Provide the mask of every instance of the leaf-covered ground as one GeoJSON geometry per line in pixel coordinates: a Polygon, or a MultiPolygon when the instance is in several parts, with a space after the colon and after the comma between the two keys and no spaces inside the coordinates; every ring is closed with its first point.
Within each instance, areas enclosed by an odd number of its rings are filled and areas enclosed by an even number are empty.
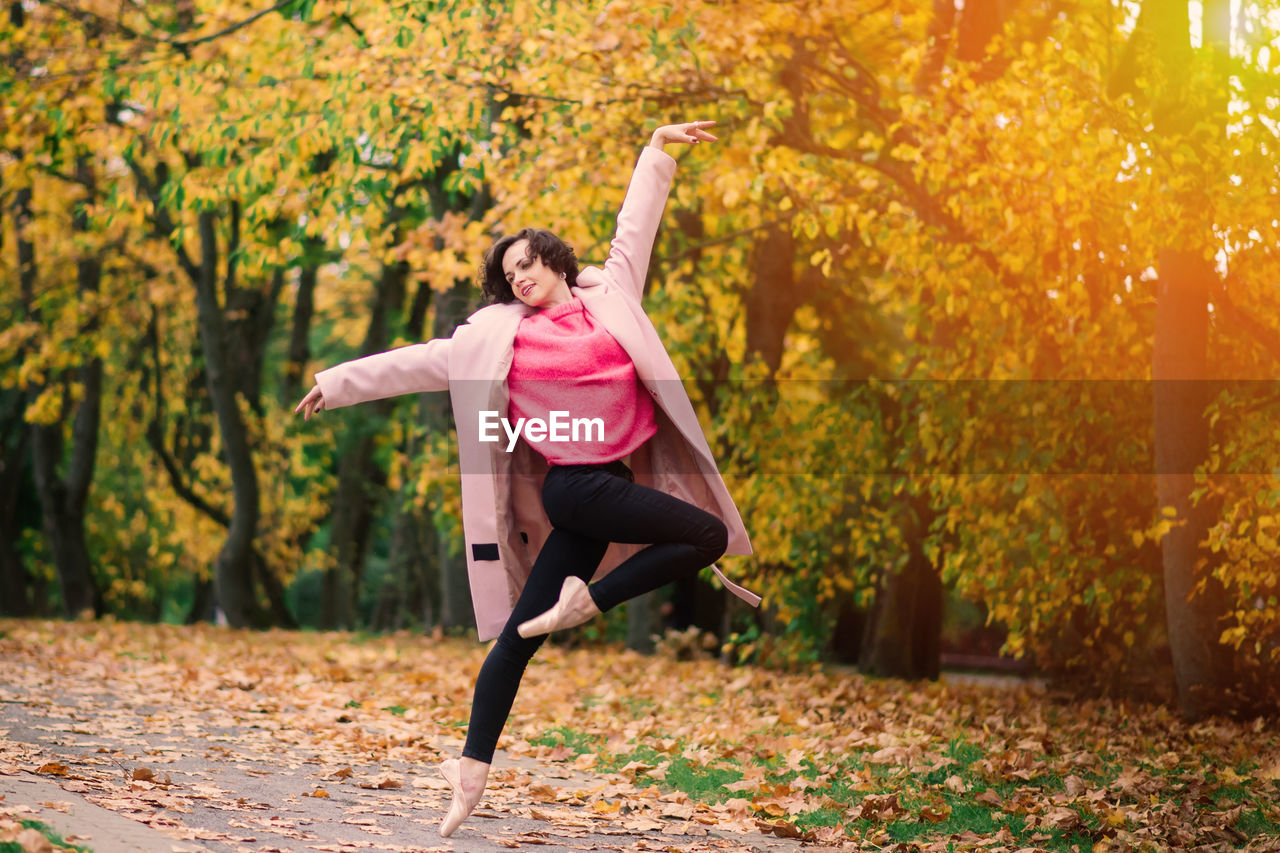
{"type": "MultiPolygon", "coordinates": [[[[501,847],[558,844],[566,848],[609,849],[609,834],[629,833],[654,850],[729,849],[760,834],[863,849],[935,850],[1280,849],[1280,737],[1273,722],[1184,724],[1166,708],[1057,699],[1037,689],[906,683],[822,671],[790,674],[602,649],[570,650],[547,644],[531,664],[504,736],[483,812],[534,821],[539,831],[513,831],[497,839],[501,847]]],[[[0,621],[0,773],[40,772],[107,806],[233,849],[374,850],[398,819],[433,835],[446,794],[431,765],[462,744],[474,680],[486,648],[471,641],[425,637],[239,631],[202,627],[0,621]],[[293,823],[253,807],[273,798],[342,799],[345,828],[362,833],[362,840],[327,839],[315,824],[293,823]],[[189,761],[223,751],[252,785],[251,795],[192,780],[189,761]],[[196,804],[245,810],[241,835],[189,826],[196,804]],[[104,746],[72,755],[60,733],[96,737],[104,746]],[[32,712],[48,716],[50,737],[35,737],[32,712]],[[302,775],[278,775],[281,766],[303,769],[302,775]],[[304,848],[283,844],[310,835],[304,848]]],[[[498,823],[477,816],[463,827],[492,836],[498,823]]]]}

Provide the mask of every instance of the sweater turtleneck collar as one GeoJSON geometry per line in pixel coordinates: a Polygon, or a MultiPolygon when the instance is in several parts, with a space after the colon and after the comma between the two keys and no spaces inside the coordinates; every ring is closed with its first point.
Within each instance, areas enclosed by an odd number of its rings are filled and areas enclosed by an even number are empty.
{"type": "Polygon", "coordinates": [[[578,297],[574,296],[568,301],[549,308],[542,309],[534,313],[535,316],[539,316],[547,320],[554,321],[572,314],[582,312],[584,307],[581,301],[578,297]]]}

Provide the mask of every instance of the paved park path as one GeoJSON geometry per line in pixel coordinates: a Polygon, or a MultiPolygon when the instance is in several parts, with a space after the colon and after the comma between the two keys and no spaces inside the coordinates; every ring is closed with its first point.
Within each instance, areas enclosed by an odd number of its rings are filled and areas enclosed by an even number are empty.
{"type": "MultiPolygon", "coordinates": [[[[610,778],[530,759],[497,755],[490,779],[494,792],[451,839],[440,839],[437,827],[449,804],[449,788],[432,766],[382,758],[386,751],[372,748],[365,761],[336,766],[323,756],[309,754],[285,732],[245,717],[211,710],[172,712],[136,700],[107,679],[95,684],[73,683],[64,694],[44,689],[39,697],[18,695],[21,663],[6,662],[0,697],[0,813],[35,817],[97,853],[194,853],[198,851],[323,851],[327,853],[394,851],[600,850],[605,851],[794,851],[800,843],[759,833],[722,832],[680,794],[651,794],[667,814],[655,819],[653,809],[631,813],[621,797],[609,800],[610,778]]],[[[456,754],[461,741],[436,743],[441,752],[456,754]]]]}

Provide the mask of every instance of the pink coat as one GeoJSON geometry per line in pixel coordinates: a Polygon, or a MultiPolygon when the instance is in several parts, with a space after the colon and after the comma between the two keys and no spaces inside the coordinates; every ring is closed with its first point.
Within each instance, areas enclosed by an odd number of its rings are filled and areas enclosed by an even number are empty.
{"type": "MultiPolygon", "coordinates": [[[[508,619],[551,526],[541,505],[541,485],[549,465],[523,439],[508,453],[505,442],[480,442],[480,411],[494,410],[506,416],[508,408],[507,378],[516,330],[521,318],[536,309],[514,302],[487,306],[474,313],[450,336],[351,361],[315,374],[327,409],[408,393],[449,390],[457,429],[467,563],[479,640],[495,638],[508,619]]],[[[639,159],[618,218],[618,227],[603,269],[588,266],[580,271],[574,293],[633,359],[639,380],[654,398],[659,431],[630,458],[637,483],[654,487],[701,507],[722,519],[728,528],[728,554],[751,554],[751,545],[739,513],[719,473],[691,403],[655,329],[643,311],[641,297],[652,246],[675,169],[675,161],[659,149],[646,146],[639,159]]],[[[642,545],[611,544],[594,578],[601,578],[642,545]]],[[[717,567],[712,569],[730,591],[755,606],[761,598],[726,579],[717,567]]]]}

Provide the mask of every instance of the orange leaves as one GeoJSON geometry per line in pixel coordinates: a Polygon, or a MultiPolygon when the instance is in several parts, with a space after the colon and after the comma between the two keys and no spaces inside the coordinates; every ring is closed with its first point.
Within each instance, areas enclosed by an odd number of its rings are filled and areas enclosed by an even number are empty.
{"type": "Polygon", "coordinates": [[[947,820],[951,816],[952,808],[950,804],[943,802],[937,802],[937,803],[924,806],[919,810],[919,818],[923,821],[931,823],[939,823],[947,820]]]}
{"type": "MultiPolygon", "coordinates": [[[[128,776],[132,783],[142,783],[147,787],[151,786],[168,787],[173,784],[170,774],[166,773],[163,779],[160,779],[154,770],[146,767],[136,767],[128,776]]],[[[142,786],[135,786],[131,785],[131,788],[136,787],[142,788],[142,786]]]]}
{"type": "MultiPolygon", "coordinates": [[[[1267,804],[1277,795],[1280,744],[1268,728],[1224,722],[1193,728],[1157,711],[1099,702],[1054,703],[1038,690],[895,682],[820,671],[800,674],[644,657],[612,648],[574,650],[547,644],[530,666],[481,810],[538,822],[498,835],[500,844],[554,844],[589,833],[656,833],[668,846],[715,838],[748,844],[754,832],[827,844],[886,845],[891,826],[912,826],[921,846],[954,843],[1010,850],[1074,836],[1187,847],[1231,838],[1254,818],[1238,789],[1267,804]],[[967,834],[963,824],[976,808],[988,830],[967,834]],[[712,694],[718,701],[704,709],[694,699],[712,694]]],[[[184,817],[184,809],[208,809],[235,819],[227,836],[327,837],[339,825],[361,836],[398,840],[389,817],[400,811],[427,825],[448,805],[449,785],[429,770],[442,754],[456,752],[474,675],[485,649],[469,642],[415,636],[369,637],[108,623],[2,623],[0,657],[16,690],[76,716],[71,725],[112,748],[70,759],[50,747],[0,742],[0,769],[35,770],[101,796],[121,811],[184,817]],[[99,700],[98,688],[165,712],[147,716],[147,730],[166,738],[166,752],[129,759],[137,711],[99,700]],[[169,761],[197,759],[208,766],[241,764],[251,755],[256,765],[235,784],[168,773],[169,761]],[[60,688],[93,685],[69,703],[51,698],[48,671],[58,671],[60,688]],[[196,722],[225,732],[216,744],[190,735],[196,722]],[[284,803],[315,818],[310,824],[274,813],[284,803]],[[333,722],[341,710],[359,717],[356,726],[333,722]],[[248,690],[236,685],[245,673],[259,683],[248,690]],[[422,709],[415,722],[393,708],[422,709]]]]}
{"type": "Polygon", "coordinates": [[[623,804],[623,800],[619,800],[612,802],[602,799],[594,801],[591,805],[591,810],[598,814],[613,814],[618,812],[621,808],[623,804]]]}
{"type": "Polygon", "coordinates": [[[558,798],[557,791],[552,787],[544,783],[536,783],[531,785],[526,789],[528,796],[536,802],[549,803],[557,802],[558,798]]]}
{"type": "Polygon", "coordinates": [[[790,838],[810,842],[818,840],[814,832],[806,832],[799,829],[795,824],[782,820],[771,821],[757,820],[756,824],[762,831],[783,838],[790,838]]]}
{"type": "Polygon", "coordinates": [[[360,780],[358,783],[361,788],[381,790],[401,788],[404,784],[401,780],[389,774],[384,774],[373,778],[360,780]]]}
{"type": "Polygon", "coordinates": [[[906,809],[901,805],[897,794],[886,794],[882,795],[869,795],[847,813],[848,819],[881,822],[896,820],[906,813],[906,809]]]}

